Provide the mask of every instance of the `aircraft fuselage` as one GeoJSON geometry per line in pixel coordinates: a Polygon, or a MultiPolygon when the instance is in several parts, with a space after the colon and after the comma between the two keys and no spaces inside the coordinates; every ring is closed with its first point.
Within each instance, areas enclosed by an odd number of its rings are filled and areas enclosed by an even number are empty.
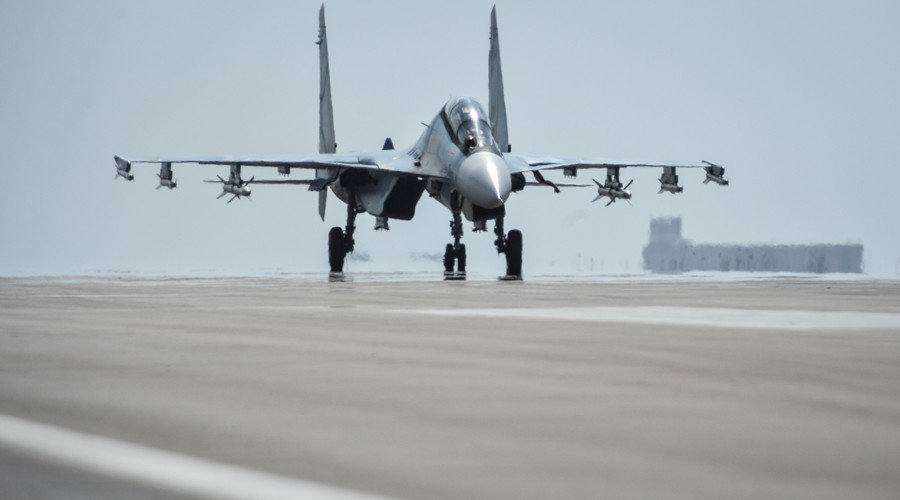
{"type": "Polygon", "coordinates": [[[512,191],[511,173],[494,140],[487,116],[480,104],[472,98],[458,97],[450,100],[432,120],[413,147],[398,153],[412,156],[423,172],[438,172],[445,180],[433,179],[429,182],[410,176],[403,177],[380,172],[360,173],[348,170],[339,173],[332,187],[336,195],[346,203],[354,202],[358,208],[375,216],[408,220],[413,217],[416,203],[425,190],[450,210],[460,210],[468,220],[486,220],[502,215],[504,204],[512,191]]]}

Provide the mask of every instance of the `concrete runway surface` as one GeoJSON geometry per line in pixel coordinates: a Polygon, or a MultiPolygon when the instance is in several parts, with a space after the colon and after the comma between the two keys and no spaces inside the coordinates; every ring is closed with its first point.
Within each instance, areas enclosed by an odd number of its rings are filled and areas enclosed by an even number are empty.
{"type": "Polygon", "coordinates": [[[371,496],[412,498],[900,498],[900,281],[783,278],[737,282],[673,281],[547,283],[465,282],[321,282],[291,279],[6,278],[0,280],[0,498],[365,498],[371,496]]]}

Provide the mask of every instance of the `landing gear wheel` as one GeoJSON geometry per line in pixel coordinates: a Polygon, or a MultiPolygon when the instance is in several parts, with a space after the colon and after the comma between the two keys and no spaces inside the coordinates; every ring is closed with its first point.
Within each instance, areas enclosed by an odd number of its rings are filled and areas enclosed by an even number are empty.
{"type": "Polygon", "coordinates": [[[330,268],[332,273],[342,273],[346,252],[344,240],[344,231],[339,227],[332,227],[329,233],[328,243],[330,268]]]}
{"type": "Polygon", "coordinates": [[[454,270],[454,252],[452,244],[448,244],[447,243],[443,260],[445,271],[445,275],[452,275],[454,270]]]}
{"type": "Polygon", "coordinates": [[[459,251],[457,255],[457,270],[458,274],[465,275],[466,269],[466,248],[464,244],[460,244],[459,251]]]}
{"type": "Polygon", "coordinates": [[[522,272],[522,233],[518,230],[512,230],[508,232],[505,251],[507,266],[507,271],[505,279],[516,280],[520,280],[522,272]]]}

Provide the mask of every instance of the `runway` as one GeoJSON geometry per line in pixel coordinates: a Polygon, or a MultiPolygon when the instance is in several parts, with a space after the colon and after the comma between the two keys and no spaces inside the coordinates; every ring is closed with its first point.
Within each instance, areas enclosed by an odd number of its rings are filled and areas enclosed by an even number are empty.
{"type": "Polygon", "coordinates": [[[897,498],[900,494],[900,281],[829,280],[780,277],[766,280],[716,281],[663,279],[561,282],[460,282],[246,278],[210,279],[70,278],[0,278],[0,498],[448,498],[897,498]]]}

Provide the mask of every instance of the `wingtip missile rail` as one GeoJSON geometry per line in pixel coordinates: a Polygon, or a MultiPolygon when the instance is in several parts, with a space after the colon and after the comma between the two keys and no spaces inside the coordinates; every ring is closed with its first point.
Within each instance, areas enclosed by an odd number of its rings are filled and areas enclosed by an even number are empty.
{"type": "Polygon", "coordinates": [[[704,160],[703,162],[709,166],[703,168],[706,170],[706,178],[703,182],[705,184],[711,181],[723,186],[729,185],[728,179],[724,177],[725,168],[721,166],[704,160]]]}
{"type": "Polygon", "coordinates": [[[134,177],[131,173],[131,165],[129,162],[118,156],[114,156],[117,172],[115,178],[122,177],[128,181],[133,181],[134,177]]]}

